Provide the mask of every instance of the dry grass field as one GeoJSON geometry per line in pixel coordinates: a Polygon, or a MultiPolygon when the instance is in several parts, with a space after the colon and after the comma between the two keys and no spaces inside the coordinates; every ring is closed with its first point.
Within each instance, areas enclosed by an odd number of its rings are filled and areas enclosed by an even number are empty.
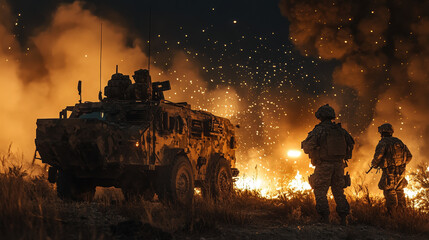
{"type": "MultiPolygon", "coordinates": [[[[32,167],[20,164],[19,158],[9,153],[1,157],[0,192],[0,239],[286,239],[308,239],[312,238],[329,239],[399,239],[404,238],[429,239],[429,217],[427,203],[419,208],[409,208],[390,217],[385,212],[382,199],[371,196],[365,185],[355,186],[359,194],[349,196],[352,212],[348,219],[349,225],[345,227],[338,225],[339,220],[336,214],[331,214],[331,225],[318,223],[318,217],[315,211],[314,198],[311,191],[285,193],[276,199],[268,199],[261,197],[259,193],[254,191],[238,191],[232,198],[221,201],[209,201],[196,194],[193,206],[189,209],[181,209],[163,204],[157,201],[150,202],[138,199],[125,202],[120,189],[108,188],[98,188],[94,202],[64,202],[56,196],[55,186],[47,181],[43,173],[34,174],[32,167]]],[[[423,170],[418,177],[423,183],[429,179],[423,170]]],[[[424,200],[428,192],[425,188],[418,197],[424,200]]],[[[335,205],[331,200],[331,209],[334,213],[335,205]]]]}

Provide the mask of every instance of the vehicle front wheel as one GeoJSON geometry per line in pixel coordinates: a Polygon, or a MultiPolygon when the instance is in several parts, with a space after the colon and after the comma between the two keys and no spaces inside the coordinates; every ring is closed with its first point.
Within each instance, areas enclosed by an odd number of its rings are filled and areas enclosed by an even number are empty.
{"type": "Polygon", "coordinates": [[[183,156],[179,156],[176,160],[172,166],[170,173],[169,182],[167,185],[168,195],[170,200],[174,203],[184,206],[188,206],[192,204],[194,193],[194,178],[191,164],[190,163],[187,158],[183,156]]]}
{"type": "Polygon", "coordinates": [[[231,168],[229,163],[225,158],[220,158],[209,170],[208,176],[206,182],[202,188],[203,196],[208,197],[214,199],[224,199],[230,197],[233,192],[233,184],[231,168]]]}

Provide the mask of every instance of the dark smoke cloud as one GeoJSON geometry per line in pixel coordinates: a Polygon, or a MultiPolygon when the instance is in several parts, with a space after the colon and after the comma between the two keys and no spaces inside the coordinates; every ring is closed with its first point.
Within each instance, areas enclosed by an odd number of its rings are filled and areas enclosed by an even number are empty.
{"type": "MultiPolygon", "coordinates": [[[[386,121],[392,122],[396,126],[397,132],[401,136],[401,130],[415,136],[416,140],[409,140],[416,144],[410,148],[423,151],[422,147],[429,142],[428,130],[429,126],[427,108],[429,101],[428,79],[429,75],[429,10],[429,1],[403,1],[399,0],[389,1],[379,1],[293,0],[281,0],[279,5],[281,12],[290,22],[290,40],[298,48],[301,53],[327,60],[336,59],[341,63],[334,71],[332,77],[340,97],[338,101],[341,109],[341,119],[348,123],[349,130],[356,134],[370,135],[365,130],[375,131],[374,126],[386,121]]],[[[361,138],[361,144],[365,144],[365,139],[361,138]]]]}

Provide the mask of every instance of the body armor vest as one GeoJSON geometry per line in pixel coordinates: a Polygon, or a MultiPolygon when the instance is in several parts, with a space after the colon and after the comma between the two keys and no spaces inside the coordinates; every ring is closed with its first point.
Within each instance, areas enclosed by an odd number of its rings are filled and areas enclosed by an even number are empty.
{"type": "Polygon", "coordinates": [[[324,135],[324,139],[321,139],[320,146],[320,157],[322,160],[331,161],[343,160],[345,158],[347,151],[347,145],[344,131],[339,124],[335,124],[335,125],[325,128],[326,133],[324,135]]]}
{"type": "Polygon", "coordinates": [[[406,159],[405,146],[402,141],[397,138],[393,137],[388,137],[390,138],[386,138],[388,145],[385,159],[387,166],[387,167],[394,166],[400,166],[406,164],[406,159]]]}

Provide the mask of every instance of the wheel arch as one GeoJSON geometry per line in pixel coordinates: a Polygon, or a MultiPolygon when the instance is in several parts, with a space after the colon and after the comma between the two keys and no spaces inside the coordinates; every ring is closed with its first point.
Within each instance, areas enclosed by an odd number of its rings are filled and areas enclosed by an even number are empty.
{"type": "Polygon", "coordinates": [[[166,160],[166,165],[170,166],[173,165],[176,160],[179,156],[183,156],[185,157],[190,161],[191,165],[193,165],[184,149],[182,148],[168,148],[170,149],[166,149],[163,151],[164,155],[163,156],[165,162],[166,160]]]}
{"type": "Polygon", "coordinates": [[[230,165],[231,168],[231,161],[226,158],[225,158],[224,154],[220,153],[215,153],[211,155],[207,164],[208,164],[207,167],[206,178],[207,180],[211,173],[213,173],[217,164],[221,159],[225,159],[230,165]]]}

